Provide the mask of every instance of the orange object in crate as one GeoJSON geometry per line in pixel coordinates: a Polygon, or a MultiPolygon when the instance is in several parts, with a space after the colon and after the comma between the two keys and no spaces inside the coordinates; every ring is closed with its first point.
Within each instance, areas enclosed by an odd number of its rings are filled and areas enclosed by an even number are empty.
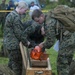
{"type": "Polygon", "coordinates": [[[42,54],[43,54],[42,50],[39,46],[35,46],[35,48],[31,51],[30,55],[32,59],[39,60],[42,54]]]}
{"type": "Polygon", "coordinates": [[[43,50],[38,46],[34,46],[36,47],[31,51],[30,55],[32,59],[37,60],[47,60],[48,56],[49,55],[41,51],[43,50]]]}

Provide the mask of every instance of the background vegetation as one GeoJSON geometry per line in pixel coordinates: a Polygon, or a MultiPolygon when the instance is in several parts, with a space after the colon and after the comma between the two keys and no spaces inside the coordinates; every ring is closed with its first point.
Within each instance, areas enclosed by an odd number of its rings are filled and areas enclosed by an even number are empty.
{"type": "MultiPolygon", "coordinates": [[[[40,0],[40,1],[42,5],[42,1],[45,5],[45,9],[44,7],[43,10],[46,10],[44,9],[49,10],[55,7],[56,5],[61,4],[66,4],[70,6],[71,6],[71,4],[69,0],[59,0],[59,2],[54,2],[56,3],[52,2],[49,2],[49,0],[40,0]]],[[[56,73],[56,68],[57,54],[58,54],[55,50],[54,52],[53,46],[52,48],[47,50],[47,51],[50,55],[49,54],[50,62],[50,63],[52,67],[52,72],[55,72],[56,73]]],[[[0,57],[0,64],[7,64],[8,62],[8,58],[4,57],[0,57]]],[[[1,24],[0,27],[0,49],[1,51],[2,39],[3,41],[2,34],[3,34],[1,30],[1,24]]],[[[8,1],[5,3],[8,3],[9,0],[5,0],[8,1]]],[[[0,0],[0,2],[1,4],[1,0],[0,0]]],[[[28,17],[27,15],[27,17],[26,20],[28,17]]],[[[25,19],[24,18],[24,20],[25,20],[25,19]]],[[[56,75],[57,75],[58,74],[56,74],[56,75]]]]}

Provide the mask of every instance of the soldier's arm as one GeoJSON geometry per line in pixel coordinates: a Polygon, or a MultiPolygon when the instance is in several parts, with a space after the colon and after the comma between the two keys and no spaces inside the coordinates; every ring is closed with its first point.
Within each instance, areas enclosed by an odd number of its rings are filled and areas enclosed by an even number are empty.
{"type": "Polygon", "coordinates": [[[26,39],[25,40],[30,42],[30,46],[31,45],[35,46],[36,45],[35,41],[31,40],[29,36],[36,31],[35,30],[35,29],[37,25],[35,22],[33,24],[25,29],[22,35],[22,39],[26,39]]]}
{"type": "Polygon", "coordinates": [[[25,27],[21,25],[23,25],[21,21],[20,22],[20,18],[19,21],[16,16],[14,27],[13,25],[14,29],[13,27],[15,35],[21,42],[22,40],[22,42],[25,46],[29,46],[28,45],[29,42],[33,43],[34,45],[35,41],[34,44],[33,41],[29,41],[28,37],[30,36],[28,35],[32,35],[30,34],[34,33],[36,25],[37,26],[36,22],[32,22],[34,23],[28,27],[24,30],[24,28],[22,27],[25,27]]]}
{"type": "MultiPolygon", "coordinates": [[[[15,36],[18,40],[19,41],[21,41],[24,45],[28,45],[29,43],[25,38],[24,33],[23,35],[24,29],[24,27],[18,15],[16,15],[11,13],[6,17],[7,19],[6,20],[6,24],[9,26],[10,24],[10,28],[12,28],[11,31],[12,29],[15,36]],[[7,24],[7,23],[8,23],[8,24],[7,24]]],[[[12,34],[12,36],[13,36],[13,35],[12,34]]]]}
{"type": "Polygon", "coordinates": [[[55,33],[54,26],[56,22],[56,20],[52,19],[48,25],[47,24],[45,35],[46,33],[46,38],[44,43],[43,44],[44,47],[47,48],[51,48],[52,47],[54,43],[56,38],[55,33]]]}

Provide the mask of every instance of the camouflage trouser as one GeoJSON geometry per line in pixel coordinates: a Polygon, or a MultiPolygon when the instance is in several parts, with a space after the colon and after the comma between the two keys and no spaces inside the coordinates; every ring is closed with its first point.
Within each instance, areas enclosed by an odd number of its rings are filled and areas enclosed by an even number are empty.
{"type": "Polygon", "coordinates": [[[71,64],[74,52],[74,48],[72,47],[67,47],[69,48],[65,48],[61,50],[60,49],[58,53],[57,64],[57,72],[58,74],[56,75],[69,75],[69,71],[70,65],[71,64]]]}
{"type": "Polygon", "coordinates": [[[69,75],[75,75],[75,59],[74,59],[70,66],[69,75]]]}
{"type": "Polygon", "coordinates": [[[10,50],[8,51],[9,53],[9,60],[8,67],[10,67],[16,74],[17,75],[21,75],[22,73],[22,58],[20,50],[10,50]]]}

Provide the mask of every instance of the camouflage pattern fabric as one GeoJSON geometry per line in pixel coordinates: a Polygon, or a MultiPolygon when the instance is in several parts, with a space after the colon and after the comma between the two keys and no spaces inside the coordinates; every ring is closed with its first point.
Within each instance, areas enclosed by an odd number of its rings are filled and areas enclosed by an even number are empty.
{"type": "Polygon", "coordinates": [[[30,47],[34,47],[44,40],[44,35],[41,34],[41,27],[43,27],[39,24],[33,21],[32,24],[32,25],[28,25],[29,23],[25,23],[25,24],[29,26],[27,27],[28,26],[23,26],[26,27],[25,31],[24,32],[25,34],[24,35],[26,40],[30,41],[31,45],[30,43],[30,47]]]}
{"type": "Polygon", "coordinates": [[[49,17],[48,20],[46,16],[46,24],[44,28],[45,28],[45,33],[46,39],[44,45],[45,48],[49,48],[52,47],[55,41],[56,37],[54,26],[56,22],[56,20],[52,19],[50,21],[49,17]]]}
{"type": "Polygon", "coordinates": [[[74,59],[70,66],[70,68],[69,75],[75,75],[75,61],[74,59]]]}
{"type": "Polygon", "coordinates": [[[15,11],[11,11],[13,12],[9,13],[7,17],[6,18],[6,19],[4,27],[3,40],[3,46],[4,50],[8,50],[9,54],[9,62],[8,66],[12,69],[13,69],[14,72],[16,72],[16,75],[21,75],[21,68],[22,70],[21,66],[22,68],[22,62],[21,64],[22,60],[21,55],[19,49],[20,51],[19,43],[20,41],[24,42],[23,44],[26,45],[24,43],[26,42],[24,41],[26,40],[21,38],[25,36],[21,36],[23,35],[24,28],[22,23],[20,19],[20,15],[15,11]]]}
{"type": "Polygon", "coordinates": [[[9,60],[8,67],[13,70],[16,74],[17,75],[21,75],[22,71],[22,58],[20,50],[10,50],[8,51],[9,53],[9,60]]]}
{"type": "Polygon", "coordinates": [[[13,65],[11,64],[15,65],[12,67],[10,66],[11,69],[15,70],[14,73],[15,71],[17,75],[20,75],[21,73],[18,74],[18,70],[20,70],[21,66],[22,65],[16,64],[21,62],[20,56],[21,58],[21,56],[18,51],[19,51],[20,47],[19,46],[20,40],[23,44],[24,45],[27,47],[29,46],[27,44],[29,40],[31,44],[35,45],[35,42],[31,40],[28,39],[28,36],[32,34],[30,33],[34,33],[36,29],[37,25],[38,26],[36,22],[32,22],[34,23],[25,29],[23,23],[21,21],[20,16],[15,10],[13,11],[7,15],[4,27],[3,40],[3,48],[7,50],[8,50],[9,54],[9,65],[13,65]],[[20,59],[18,62],[17,59],[20,59]]]}
{"type": "Polygon", "coordinates": [[[65,48],[64,48],[60,50],[59,50],[58,54],[57,63],[57,71],[58,75],[68,75],[69,73],[70,64],[71,64],[74,52],[74,47],[70,46],[65,48]]]}
{"type": "Polygon", "coordinates": [[[20,15],[15,11],[12,11],[11,14],[10,12],[6,18],[4,29],[3,37],[4,41],[3,39],[4,47],[5,49],[10,50],[19,49],[19,43],[20,41],[23,42],[24,45],[27,45],[27,41],[28,42],[25,38],[24,33],[25,35],[24,31],[24,27],[20,19],[20,15]]]}
{"type": "Polygon", "coordinates": [[[66,33],[65,35],[66,30],[64,26],[65,25],[63,25],[58,21],[57,20],[52,18],[48,15],[46,19],[45,31],[46,35],[46,40],[44,44],[45,49],[46,48],[50,48],[54,43],[56,38],[56,34],[55,31],[56,25],[59,25],[59,29],[58,27],[59,31],[61,31],[61,26],[60,26],[61,24],[63,28],[62,33],[63,33],[62,36],[63,37],[61,42],[60,40],[60,44],[59,47],[60,45],[60,50],[58,52],[57,65],[57,72],[58,74],[56,75],[68,75],[69,73],[69,67],[72,61],[73,56],[75,48],[74,43],[75,45],[75,33],[72,33],[68,31],[67,35],[66,33]]]}

